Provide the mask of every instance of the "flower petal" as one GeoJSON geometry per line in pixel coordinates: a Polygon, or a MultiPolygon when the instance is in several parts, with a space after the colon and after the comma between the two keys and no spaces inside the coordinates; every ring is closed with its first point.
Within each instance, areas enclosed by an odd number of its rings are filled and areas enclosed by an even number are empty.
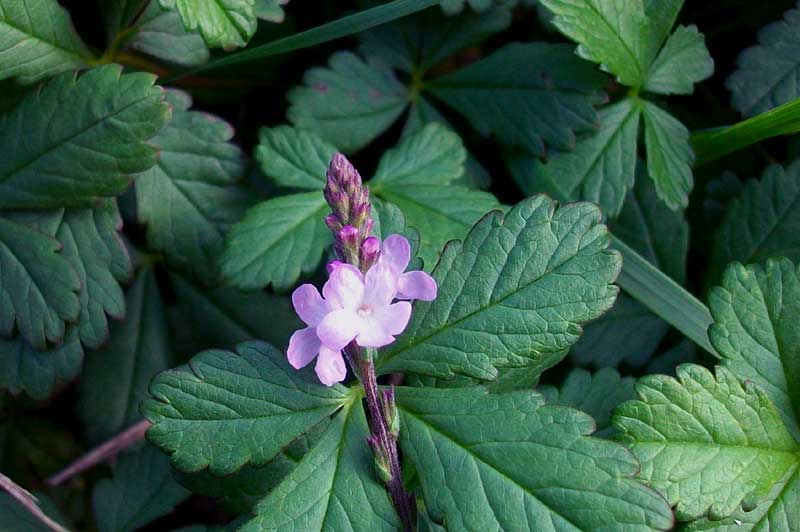
{"type": "Polygon", "coordinates": [[[346,308],[355,309],[361,304],[364,293],[364,278],[360,271],[355,267],[349,264],[341,264],[332,271],[328,280],[323,287],[323,295],[332,308],[346,308]]]}
{"type": "Polygon", "coordinates": [[[388,306],[375,308],[372,315],[364,319],[356,339],[359,346],[376,348],[382,347],[391,343],[395,340],[394,336],[402,332],[407,325],[410,318],[412,308],[409,302],[399,302],[388,306]]]}
{"type": "Polygon", "coordinates": [[[317,335],[314,327],[308,327],[294,332],[290,338],[287,353],[290,364],[296,369],[300,369],[309,364],[320,351],[321,343],[317,335]]]}
{"type": "Polygon", "coordinates": [[[407,239],[401,235],[394,234],[387,237],[382,243],[380,252],[379,261],[385,264],[398,274],[403,273],[407,267],[410,261],[411,248],[407,239]]]}
{"type": "Polygon", "coordinates": [[[325,317],[317,328],[317,335],[323,345],[331,349],[338,350],[342,349],[357,336],[361,320],[355,310],[346,308],[333,311],[326,315],[325,317]]]}
{"type": "Polygon", "coordinates": [[[310,284],[303,284],[296,289],[292,294],[292,300],[294,308],[301,320],[311,327],[316,327],[329,310],[328,305],[319,293],[316,287],[310,284]]]}
{"type": "Polygon", "coordinates": [[[395,271],[385,264],[378,263],[370,268],[367,272],[365,278],[365,289],[363,299],[363,304],[371,307],[378,306],[385,306],[389,304],[395,296],[397,291],[398,275],[395,271]]]}
{"type": "Polygon", "coordinates": [[[344,380],[347,372],[345,363],[342,356],[341,351],[329,349],[323,346],[320,351],[315,368],[316,373],[321,382],[327,386],[331,386],[344,380]]]}
{"type": "Polygon", "coordinates": [[[437,285],[434,279],[429,275],[422,271],[414,271],[401,274],[398,283],[398,291],[396,297],[399,299],[413,299],[425,301],[431,301],[435,299],[437,295],[437,285]]]}

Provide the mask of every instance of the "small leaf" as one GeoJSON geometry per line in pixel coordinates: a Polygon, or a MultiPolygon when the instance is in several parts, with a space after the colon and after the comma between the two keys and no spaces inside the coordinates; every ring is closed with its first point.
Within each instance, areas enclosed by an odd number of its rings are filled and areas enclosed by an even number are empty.
{"type": "Polygon", "coordinates": [[[380,373],[407,371],[446,378],[460,374],[483,379],[495,379],[499,367],[528,367],[540,373],[560,360],[581,334],[580,324],[597,317],[613,305],[618,289],[612,285],[621,267],[620,255],[607,249],[609,238],[598,208],[585,202],[558,206],[546,196],[535,196],[518,204],[505,215],[496,211],[489,213],[475,225],[463,242],[451,242],[445,249],[433,273],[439,287],[439,295],[434,302],[417,302],[408,329],[377,361],[380,373]]]}
{"type": "Polygon", "coordinates": [[[400,529],[400,523],[384,488],[374,477],[374,458],[366,442],[369,431],[361,404],[350,402],[331,422],[319,441],[280,484],[258,504],[255,510],[256,516],[239,530],[243,532],[280,531],[295,531],[349,530],[354,532],[395,531],[400,529]]]}
{"type": "Polygon", "coordinates": [[[456,389],[397,388],[397,402],[402,422],[401,443],[404,454],[415,466],[429,515],[437,522],[446,522],[449,530],[532,530],[553,532],[563,530],[668,530],[674,525],[671,510],[662,498],[631,478],[639,468],[636,461],[620,444],[587,436],[594,430],[594,423],[588,415],[564,406],[546,406],[541,396],[531,390],[493,395],[480,387],[456,389]]]}
{"type": "Polygon", "coordinates": [[[163,9],[158,2],[150,2],[138,20],[135,34],[128,43],[129,47],[174,64],[189,66],[199,65],[208,61],[210,54],[202,38],[198,33],[185,30],[179,15],[174,11],[163,9]]]}
{"type": "Polygon", "coordinates": [[[288,95],[291,106],[288,111],[288,118],[296,127],[314,131],[324,140],[334,144],[343,151],[349,153],[360,149],[386,130],[402,113],[408,102],[408,90],[397,79],[391,69],[373,56],[363,59],[349,52],[339,52],[330,57],[328,68],[313,68],[306,72],[303,79],[304,85],[293,89],[288,95]]]}
{"type": "Polygon", "coordinates": [[[272,284],[279,290],[289,289],[303,273],[310,273],[319,265],[324,249],[333,239],[322,218],[330,211],[321,191],[317,191],[277,197],[263,202],[249,209],[243,220],[232,227],[226,238],[225,249],[221,259],[222,274],[228,282],[242,289],[257,289],[272,284]]]}
{"type": "Polygon", "coordinates": [[[679,26],[669,38],[661,51],[651,66],[644,89],[648,91],[663,94],[692,94],[695,84],[712,76],[714,69],[714,62],[705,44],[705,39],[695,25],[687,26],[679,26]]]}
{"type": "Polygon", "coordinates": [[[149,389],[153,398],[146,401],[143,409],[146,417],[153,425],[147,432],[148,440],[172,455],[171,463],[183,472],[193,472],[208,468],[210,473],[218,475],[231,474],[246,464],[259,465],[268,463],[281,449],[341,407],[348,399],[346,389],[338,385],[330,388],[320,385],[307,370],[299,372],[289,367],[284,354],[263,342],[246,342],[238,346],[236,351],[210,350],[197,355],[185,366],[163,372],[154,379],[149,389]]]}
{"type": "Polygon", "coordinates": [[[257,23],[254,6],[254,0],[158,0],[163,8],[176,10],[179,14],[187,31],[198,31],[202,36],[209,48],[220,47],[228,50],[245,46],[256,31],[257,23]]]}
{"type": "Polygon", "coordinates": [[[262,172],[271,178],[278,186],[320,191],[324,188],[327,169],[336,150],[334,146],[322,140],[314,133],[286,126],[272,128],[261,128],[260,133],[260,141],[255,150],[255,157],[259,162],[262,172]]]}
{"type": "Polygon", "coordinates": [[[673,211],[688,206],[688,196],[693,186],[691,166],[694,161],[694,155],[689,142],[689,132],[685,126],[671,115],[650,102],[642,101],[645,129],[645,142],[647,150],[647,168],[656,185],[657,194],[673,211]]]}
{"type": "Polygon", "coordinates": [[[575,144],[575,133],[596,129],[598,118],[593,105],[602,101],[601,89],[604,79],[591,65],[575,57],[571,47],[566,45],[541,43],[509,44],[482,60],[426,83],[425,87],[442,102],[465,115],[476,129],[485,136],[492,134],[505,144],[520,147],[536,155],[543,155],[547,146],[563,149],[572,149],[575,144]]]}
{"type": "Polygon", "coordinates": [[[121,67],[110,65],[91,69],[78,77],[73,73],[65,73],[51,80],[40,90],[29,93],[14,110],[0,118],[0,139],[9,155],[0,160],[0,208],[52,208],[90,205],[99,198],[118,195],[124,191],[132,180],[132,175],[149,169],[156,163],[156,150],[146,143],[169,118],[169,108],[165,103],[162,89],[153,86],[156,76],[140,73],[121,75],[121,67]]]}
{"type": "Polygon", "coordinates": [[[614,422],[643,466],[639,476],[665,495],[670,503],[676,506],[677,518],[688,520],[708,514],[712,519],[730,516],[742,503],[751,507],[767,495],[773,484],[800,465],[800,446],[783,424],[779,413],[765,392],[756,386],[742,385],[732,372],[718,366],[716,376],[701,366],[687,364],[677,368],[678,380],[664,376],[644,377],[636,386],[639,399],[622,405],[615,413],[614,422]]]}
{"type": "Polygon", "coordinates": [[[89,51],[78,35],[73,26],[67,11],[59,5],[57,0],[17,0],[12,2],[4,2],[0,9],[0,79],[16,77],[23,83],[31,83],[41,78],[65,71],[84,67],[92,59],[89,51]]]}
{"type": "Polygon", "coordinates": [[[172,121],[151,141],[161,151],[156,166],[137,177],[135,185],[139,221],[148,225],[147,232],[148,243],[151,248],[163,252],[169,264],[176,268],[191,272],[209,285],[218,279],[217,259],[222,251],[225,233],[229,225],[241,219],[251,199],[247,190],[235,185],[244,175],[244,160],[239,148],[230,142],[234,130],[225,122],[208,114],[188,110],[192,100],[186,93],[170,90],[167,94],[167,101],[174,107],[172,121]]]}
{"type": "Polygon", "coordinates": [[[175,506],[188,498],[190,493],[178,484],[172,477],[167,457],[157,449],[149,446],[140,446],[137,450],[125,452],[116,465],[113,478],[100,481],[93,490],[92,502],[99,532],[125,532],[138,529],[171,512],[175,506]]]}

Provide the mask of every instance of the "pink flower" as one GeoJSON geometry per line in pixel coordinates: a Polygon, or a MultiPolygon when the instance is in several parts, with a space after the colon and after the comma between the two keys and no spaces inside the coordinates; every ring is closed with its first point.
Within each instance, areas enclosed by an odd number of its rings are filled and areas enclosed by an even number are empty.
{"type": "Polygon", "coordinates": [[[421,271],[415,271],[404,273],[409,264],[411,251],[409,241],[401,235],[389,235],[381,245],[378,265],[384,265],[392,270],[397,278],[397,293],[395,298],[409,300],[416,299],[426,301],[433,301],[437,295],[437,286],[435,280],[426,273],[421,271]]]}

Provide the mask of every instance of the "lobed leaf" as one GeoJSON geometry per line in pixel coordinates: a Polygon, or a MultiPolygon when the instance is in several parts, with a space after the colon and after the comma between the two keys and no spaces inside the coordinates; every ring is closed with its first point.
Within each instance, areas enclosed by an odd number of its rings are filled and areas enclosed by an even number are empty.
{"type": "Polygon", "coordinates": [[[184,27],[179,14],[175,11],[163,9],[158,2],[150,2],[137,21],[135,33],[128,43],[129,47],[174,64],[189,66],[202,64],[208,61],[210,54],[201,35],[193,31],[187,31],[184,27]]]}
{"type": "Polygon", "coordinates": [[[327,168],[337,150],[334,146],[324,141],[314,133],[286,126],[280,126],[273,128],[261,128],[259,138],[259,143],[255,150],[255,157],[259,163],[263,173],[271,178],[278,186],[319,191],[325,187],[327,168]]]}
{"type": "Polygon", "coordinates": [[[688,206],[688,196],[693,186],[691,166],[694,161],[694,154],[689,141],[689,131],[684,125],[668,113],[650,102],[641,101],[645,127],[645,142],[647,150],[647,166],[650,176],[654,180],[658,195],[673,211],[688,206]]]}
{"type": "Polygon", "coordinates": [[[689,26],[679,26],[669,38],[650,68],[644,90],[651,92],[663,94],[692,94],[695,84],[712,76],[714,69],[714,62],[705,44],[705,39],[695,25],[689,26]]]}
{"type": "Polygon", "coordinates": [[[202,36],[207,46],[211,48],[220,47],[228,50],[245,46],[256,31],[257,25],[254,0],[158,0],[161,6],[167,9],[176,10],[180,16],[187,31],[198,31],[202,36]]]}

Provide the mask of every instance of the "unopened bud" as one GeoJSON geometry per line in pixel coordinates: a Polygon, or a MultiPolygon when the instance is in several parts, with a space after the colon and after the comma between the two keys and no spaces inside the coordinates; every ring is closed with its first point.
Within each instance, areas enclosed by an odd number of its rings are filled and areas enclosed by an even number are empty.
{"type": "Polygon", "coordinates": [[[383,483],[388,484],[393,479],[392,475],[389,457],[380,440],[377,436],[372,435],[367,438],[367,441],[373,451],[375,471],[378,477],[383,483]]]}
{"type": "Polygon", "coordinates": [[[391,435],[396,439],[399,437],[400,429],[400,418],[397,411],[395,400],[395,396],[394,387],[382,391],[381,405],[384,417],[388,428],[391,435]]]}
{"type": "Polygon", "coordinates": [[[346,263],[358,265],[359,261],[359,232],[357,228],[351,225],[346,225],[338,232],[336,246],[338,251],[346,263]]]}
{"type": "Polygon", "coordinates": [[[377,237],[371,236],[363,241],[360,248],[360,265],[362,270],[365,271],[377,262],[380,251],[380,241],[377,237]]]}

